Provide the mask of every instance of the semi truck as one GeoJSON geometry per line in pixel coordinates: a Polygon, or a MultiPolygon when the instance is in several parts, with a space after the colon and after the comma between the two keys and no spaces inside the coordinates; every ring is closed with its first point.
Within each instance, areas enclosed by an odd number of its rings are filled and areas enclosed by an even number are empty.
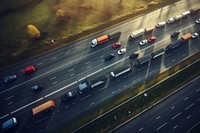
{"type": "Polygon", "coordinates": [[[142,35],[145,33],[145,29],[142,28],[138,30],[131,33],[130,38],[131,39],[133,39],[142,35]]]}
{"type": "Polygon", "coordinates": [[[132,71],[132,68],[128,66],[126,66],[116,69],[110,73],[113,78],[116,78],[124,74],[132,71]]]}
{"type": "Polygon", "coordinates": [[[120,36],[121,34],[121,32],[119,31],[117,32],[116,32],[106,35],[104,35],[92,40],[91,43],[91,47],[94,47],[98,45],[108,41],[109,40],[113,39],[120,36]]]}
{"type": "Polygon", "coordinates": [[[146,63],[151,60],[152,57],[148,55],[147,56],[143,56],[143,57],[137,59],[135,63],[136,66],[139,66],[146,63]]]}
{"type": "Polygon", "coordinates": [[[153,60],[154,59],[158,57],[161,56],[165,53],[165,49],[163,48],[161,49],[160,49],[156,51],[151,54],[153,60]]]}
{"type": "Polygon", "coordinates": [[[17,123],[18,123],[16,118],[14,117],[12,117],[12,118],[6,121],[2,124],[2,130],[5,131],[17,125],[17,123]]]}
{"type": "Polygon", "coordinates": [[[167,50],[175,48],[179,46],[183,43],[189,40],[192,36],[192,34],[190,33],[183,35],[181,38],[174,42],[173,42],[166,47],[165,49],[167,50]]]}
{"type": "Polygon", "coordinates": [[[82,81],[81,82],[79,85],[79,93],[81,94],[91,90],[92,89],[101,85],[105,84],[107,81],[107,77],[103,75],[102,76],[98,76],[98,77],[95,76],[87,77],[82,81]]]}

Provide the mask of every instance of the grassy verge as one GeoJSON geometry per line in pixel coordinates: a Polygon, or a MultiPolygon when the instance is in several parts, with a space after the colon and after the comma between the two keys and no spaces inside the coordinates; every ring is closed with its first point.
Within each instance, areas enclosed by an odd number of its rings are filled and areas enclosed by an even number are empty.
{"type": "Polygon", "coordinates": [[[103,105],[99,105],[99,109],[98,107],[95,111],[90,112],[89,114],[84,116],[70,125],[61,129],[59,132],[69,132],[73,131],[88,122],[96,118],[100,118],[90,124],[81,130],[80,132],[106,132],[115,127],[121,123],[141,112],[143,110],[147,108],[160,99],[161,99],[181,86],[200,74],[199,68],[200,66],[200,62],[196,63],[195,65],[191,66],[183,71],[180,70],[194,62],[200,58],[200,52],[198,52],[198,53],[183,61],[181,63],[174,66],[163,72],[159,75],[147,80],[146,84],[141,83],[139,84],[135,87],[129,89],[121,94],[116,96],[109,101],[105,104],[103,105]],[[114,108],[118,105],[138,95],[143,91],[145,86],[148,88],[165,79],[177,72],[178,72],[180,71],[180,73],[165,81],[155,87],[148,92],[148,97],[143,98],[143,95],[133,99],[130,103],[124,105],[118,109],[112,109],[114,108]],[[109,114],[104,116],[103,114],[108,111],[109,111],[112,110],[109,114]],[[132,113],[127,113],[130,111],[132,113]],[[117,120],[114,119],[117,118],[117,120]],[[104,117],[99,117],[102,116],[104,117]]]}

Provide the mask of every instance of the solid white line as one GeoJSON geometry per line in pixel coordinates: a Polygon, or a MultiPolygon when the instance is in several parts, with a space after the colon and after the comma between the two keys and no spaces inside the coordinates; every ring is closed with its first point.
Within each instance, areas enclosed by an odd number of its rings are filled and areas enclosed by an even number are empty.
{"type": "Polygon", "coordinates": [[[79,82],[85,79],[87,77],[84,77],[80,79],[77,81],[79,82]]]}
{"type": "Polygon", "coordinates": [[[81,99],[80,101],[84,100],[90,97],[91,95],[91,94],[81,99]]]}
{"type": "Polygon", "coordinates": [[[7,98],[4,100],[8,100],[14,97],[15,96],[11,96],[7,98]]]}
{"type": "Polygon", "coordinates": [[[11,112],[10,114],[13,114],[31,105],[37,102],[43,100],[41,99],[45,99],[42,97],[28,104],[17,109],[11,112]]]}
{"type": "Polygon", "coordinates": [[[185,133],[188,133],[195,127],[199,124],[200,124],[200,121],[196,124],[185,133]]]}
{"type": "Polygon", "coordinates": [[[86,76],[89,77],[103,70],[104,69],[99,69],[99,70],[92,73],[86,76]]]}
{"type": "Polygon", "coordinates": [[[52,95],[65,89],[77,83],[77,81],[74,82],[61,88],[53,92],[48,94],[49,95],[43,96],[46,98],[52,95]]]}
{"type": "Polygon", "coordinates": [[[161,126],[156,129],[157,130],[161,129],[163,127],[168,123],[166,121],[165,123],[161,125],[161,126]]]}
{"type": "Polygon", "coordinates": [[[186,110],[193,106],[195,104],[193,103],[191,104],[187,107],[184,109],[186,110]]]}
{"type": "Polygon", "coordinates": [[[0,117],[0,119],[2,119],[10,115],[8,114],[5,115],[0,117]]]}
{"type": "Polygon", "coordinates": [[[120,62],[125,60],[127,58],[124,58],[116,62],[105,67],[103,68],[106,69],[120,62]]]}
{"type": "Polygon", "coordinates": [[[171,118],[172,120],[179,116],[181,113],[180,111],[179,113],[175,115],[175,116],[171,118]]]}

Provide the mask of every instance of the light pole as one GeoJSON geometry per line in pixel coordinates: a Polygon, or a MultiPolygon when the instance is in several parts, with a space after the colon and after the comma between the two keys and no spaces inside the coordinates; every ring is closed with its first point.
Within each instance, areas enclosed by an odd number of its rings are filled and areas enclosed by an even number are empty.
{"type": "Polygon", "coordinates": [[[151,61],[151,58],[148,63],[147,71],[146,74],[144,82],[144,96],[146,97],[147,96],[146,89],[146,81],[148,77],[149,70],[151,61]]]}

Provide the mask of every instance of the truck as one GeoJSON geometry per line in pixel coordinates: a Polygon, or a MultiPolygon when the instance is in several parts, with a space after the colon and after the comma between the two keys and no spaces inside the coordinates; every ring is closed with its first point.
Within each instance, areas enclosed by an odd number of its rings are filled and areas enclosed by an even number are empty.
{"type": "Polygon", "coordinates": [[[79,87],[79,93],[81,94],[91,90],[92,89],[101,85],[105,84],[107,81],[107,77],[103,75],[101,76],[97,76],[99,77],[93,76],[87,77],[82,81],[80,82],[79,87]]]}
{"type": "Polygon", "coordinates": [[[50,100],[32,109],[32,115],[35,116],[39,115],[40,114],[49,110],[53,110],[55,107],[55,101],[54,100],[50,100]]]}
{"type": "Polygon", "coordinates": [[[125,66],[120,68],[113,70],[115,71],[110,72],[110,73],[112,77],[112,78],[116,78],[124,74],[132,71],[132,68],[129,66],[125,66]]]}
{"type": "Polygon", "coordinates": [[[145,28],[145,34],[152,32],[155,28],[156,27],[147,27],[149,28],[145,28]]]}
{"type": "Polygon", "coordinates": [[[143,57],[137,59],[135,63],[136,66],[139,66],[146,63],[151,60],[152,57],[148,55],[147,56],[143,56],[143,57]]]}
{"type": "Polygon", "coordinates": [[[121,32],[119,31],[117,32],[116,32],[106,35],[104,35],[92,40],[91,42],[91,46],[92,48],[98,45],[108,41],[109,40],[119,37],[121,34],[121,32]]]}
{"type": "Polygon", "coordinates": [[[140,29],[131,33],[130,38],[131,39],[133,39],[142,35],[145,33],[145,29],[143,28],[140,29]]]}
{"type": "Polygon", "coordinates": [[[161,49],[160,49],[156,51],[151,54],[153,60],[154,59],[158,57],[161,56],[165,53],[165,49],[163,48],[161,49]]]}
{"type": "Polygon", "coordinates": [[[166,47],[165,49],[168,50],[175,48],[179,46],[183,43],[189,40],[192,36],[192,35],[193,34],[189,33],[182,36],[182,37],[174,42],[173,42],[166,47]]]}
{"type": "Polygon", "coordinates": [[[18,121],[17,120],[15,117],[12,117],[12,118],[6,121],[2,124],[2,130],[5,131],[17,125],[18,121]]]}

